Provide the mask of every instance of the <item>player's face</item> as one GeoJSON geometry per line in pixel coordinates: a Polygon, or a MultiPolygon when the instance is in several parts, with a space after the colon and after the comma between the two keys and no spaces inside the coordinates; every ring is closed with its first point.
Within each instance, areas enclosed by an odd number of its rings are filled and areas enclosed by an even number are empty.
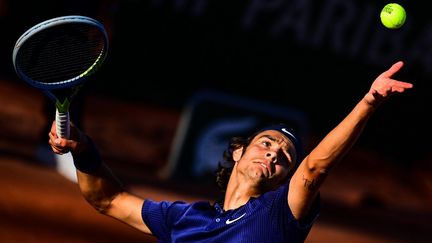
{"type": "Polygon", "coordinates": [[[267,130],[269,131],[264,131],[255,136],[247,148],[234,151],[234,158],[238,163],[238,170],[249,179],[256,182],[261,186],[272,189],[280,185],[284,182],[289,172],[293,167],[295,150],[294,146],[290,140],[285,137],[282,133],[274,130],[267,130]]]}

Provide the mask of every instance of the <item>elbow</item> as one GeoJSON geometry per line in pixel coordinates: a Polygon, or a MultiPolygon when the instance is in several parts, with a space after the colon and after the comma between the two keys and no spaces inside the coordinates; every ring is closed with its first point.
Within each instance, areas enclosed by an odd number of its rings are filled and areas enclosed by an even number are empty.
{"type": "Polygon", "coordinates": [[[310,167],[310,171],[315,174],[320,175],[327,175],[332,168],[329,164],[323,163],[317,163],[310,167]]]}
{"type": "Polygon", "coordinates": [[[305,161],[306,162],[307,170],[312,174],[314,174],[318,176],[324,176],[328,174],[332,168],[332,163],[327,162],[332,160],[330,159],[332,158],[324,157],[318,157],[320,158],[312,157],[308,156],[305,161]]]}
{"type": "Polygon", "coordinates": [[[98,213],[106,215],[109,210],[109,209],[111,205],[110,201],[88,201],[91,205],[98,213]]]}
{"type": "Polygon", "coordinates": [[[111,201],[113,200],[88,200],[87,198],[87,201],[98,213],[106,215],[108,212],[111,206],[111,201]]]}
{"type": "Polygon", "coordinates": [[[92,193],[83,193],[83,195],[86,201],[97,211],[102,214],[107,214],[107,213],[111,207],[112,202],[114,197],[112,198],[105,197],[101,197],[97,195],[93,195],[92,193]]]}

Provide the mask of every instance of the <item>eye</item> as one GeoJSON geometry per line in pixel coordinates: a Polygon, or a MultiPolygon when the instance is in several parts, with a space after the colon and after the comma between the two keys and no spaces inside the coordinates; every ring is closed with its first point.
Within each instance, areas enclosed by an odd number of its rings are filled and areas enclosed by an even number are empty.
{"type": "Polygon", "coordinates": [[[264,140],[260,143],[262,144],[266,147],[270,147],[271,146],[271,142],[267,140],[264,140]]]}

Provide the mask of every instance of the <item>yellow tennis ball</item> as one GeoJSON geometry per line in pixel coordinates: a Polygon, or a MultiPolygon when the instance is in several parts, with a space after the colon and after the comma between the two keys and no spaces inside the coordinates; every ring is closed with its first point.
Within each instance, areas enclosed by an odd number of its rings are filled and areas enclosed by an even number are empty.
{"type": "Polygon", "coordinates": [[[406,12],[404,8],[400,5],[396,3],[390,3],[386,5],[385,5],[381,11],[380,16],[381,21],[384,26],[390,29],[395,29],[399,28],[405,23],[406,17],[406,12]]]}

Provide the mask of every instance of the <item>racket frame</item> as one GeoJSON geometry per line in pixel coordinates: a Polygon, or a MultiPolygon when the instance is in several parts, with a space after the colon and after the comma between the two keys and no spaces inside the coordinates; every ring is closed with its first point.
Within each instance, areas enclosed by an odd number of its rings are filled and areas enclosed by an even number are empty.
{"type": "Polygon", "coordinates": [[[77,15],[68,15],[53,18],[41,22],[35,25],[26,31],[19,37],[14,46],[12,59],[14,68],[18,76],[32,86],[42,90],[55,104],[56,110],[56,114],[55,118],[56,122],[57,133],[59,137],[69,138],[70,133],[70,122],[69,109],[73,96],[75,96],[82,84],[91,74],[97,70],[96,66],[100,66],[102,64],[106,57],[108,49],[108,36],[104,25],[100,22],[90,17],[77,15]],[[85,71],[79,75],[70,79],[52,83],[46,83],[31,79],[17,68],[16,61],[17,54],[18,54],[22,45],[30,38],[34,35],[40,32],[58,25],[69,24],[72,23],[87,24],[98,28],[103,35],[104,41],[104,46],[94,63],[85,71]],[[61,102],[58,97],[56,97],[52,91],[59,89],[65,89],[68,88],[73,88],[72,94],[61,102]]]}

